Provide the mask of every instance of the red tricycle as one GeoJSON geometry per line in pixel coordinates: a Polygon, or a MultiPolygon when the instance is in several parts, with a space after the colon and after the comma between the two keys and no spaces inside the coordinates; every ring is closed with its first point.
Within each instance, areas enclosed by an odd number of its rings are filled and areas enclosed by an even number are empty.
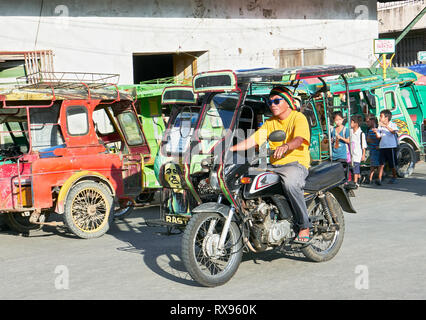
{"type": "Polygon", "coordinates": [[[144,164],[150,160],[150,151],[137,115],[132,97],[117,90],[111,90],[118,75],[78,73],[41,73],[26,79],[25,83],[11,87],[0,88],[0,212],[6,215],[6,222],[13,229],[22,233],[27,233],[44,225],[65,225],[72,233],[81,238],[96,238],[107,232],[114,216],[114,209],[122,210],[131,205],[142,189],[142,173],[144,164]],[[49,214],[55,212],[60,215],[63,221],[48,221],[49,214]]]}

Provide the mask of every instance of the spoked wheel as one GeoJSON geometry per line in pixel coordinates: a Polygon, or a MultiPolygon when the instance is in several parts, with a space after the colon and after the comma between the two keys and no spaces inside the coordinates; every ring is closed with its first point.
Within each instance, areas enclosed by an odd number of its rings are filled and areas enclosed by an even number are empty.
{"type": "Polygon", "coordinates": [[[86,181],[77,184],[73,187],[66,198],[65,211],[63,216],[65,224],[74,234],[81,238],[86,238],[84,239],[100,237],[108,231],[108,230],[113,218],[113,201],[111,193],[104,185],[91,181],[86,181]]]}
{"type": "Polygon", "coordinates": [[[316,262],[328,261],[334,257],[338,252],[343,242],[345,227],[343,212],[340,205],[331,193],[326,193],[326,196],[329,200],[329,209],[333,220],[331,225],[326,217],[324,208],[318,198],[311,202],[308,208],[309,217],[312,222],[314,231],[313,238],[308,246],[301,249],[302,253],[310,260],[316,262]]]}
{"type": "Polygon", "coordinates": [[[204,286],[211,287],[221,285],[230,280],[237,270],[241,261],[242,255],[242,241],[240,229],[235,222],[231,223],[228,233],[225,239],[223,251],[218,249],[219,241],[225,222],[225,218],[215,213],[201,213],[193,215],[185,229],[182,242],[182,254],[183,262],[187,270],[194,280],[204,286]]]}
{"type": "Polygon", "coordinates": [[[409,177],[412,173],[414,171],[415,163],[415,153],[413,149],[409,144],[405,143],[401,143],[398,149],[397,154],[397,173],[399,177],[404,178],[409,177]]]}

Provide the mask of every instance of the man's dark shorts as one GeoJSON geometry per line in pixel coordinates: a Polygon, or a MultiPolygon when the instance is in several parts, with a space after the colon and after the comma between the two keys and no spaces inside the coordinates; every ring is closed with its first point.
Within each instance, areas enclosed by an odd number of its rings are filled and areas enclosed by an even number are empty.
{"type": "Polygon", "coordinates": [[[396,148],[382,148],[384,149],[380,149],[380,165],[385,165],[383,164],[388,163],[390,169],[395,168],[396,168],[396,148]]]}
{"type": "Polygon", "coordinates": [[[370,166],[374,167],[378,167],[380,164],[380,153],[379,149],[371,149],[370,152],[370,166]]]}
{"type": "Polygon", "coordinates": [[[360,174],[360,163],[358,162],[354,162],[353,165],[353,173],[356,174],[360,174]]]}

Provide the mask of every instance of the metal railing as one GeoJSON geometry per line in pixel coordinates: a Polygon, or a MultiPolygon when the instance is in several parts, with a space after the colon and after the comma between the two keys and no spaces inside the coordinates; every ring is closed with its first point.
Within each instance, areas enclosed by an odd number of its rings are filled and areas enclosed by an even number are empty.
{"type": "Polygon", "coordinates": [[[192,77],[188,77],[184,79],[180,79],[175,76],[174,77],[170,77],[154,79],[140,82],[141,83],[133,85],[125,86],[119,86],[120,89],[128,90],[133,89],[139,98],[155,96],[156,95],[161,95],[164,89],[165,88],[172,85],[192,85],[192,77]]]}
{"type": "Polygon", "coordinates": [[[29,74],[25,76],[17,78],[18,87],[21,89],[27,88],[28,89],[47,89],[51,88],[56,89],[73,89],[82,88],[83,85],[90,89],[98,89],[118,84],[119,78],[119,74],[90,73],[86,72],[36,72],[38,73],[29,74]]]}

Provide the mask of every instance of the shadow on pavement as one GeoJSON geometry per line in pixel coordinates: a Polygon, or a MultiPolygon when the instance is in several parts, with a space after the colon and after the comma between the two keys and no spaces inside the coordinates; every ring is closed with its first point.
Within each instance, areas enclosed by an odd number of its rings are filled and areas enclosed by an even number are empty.
{"type": "Polygon", "coordinates": [[[285,251],[279,249],[275,250],[269,250],[264,252],[256,253],[250,252],[243,255],[242,262],[247,261],[252,261],[256,264],[260,263],[257,261],[270,262],[283,258],[292,260],[299,261],[309,262],[307,258],[299,251],[285,251]]]}
{"type": "MultiPolygon", "coordinates": [[[[42,238],[54,236],[58,236],[73,239],[81,239],[75,235],[68,230],[65,226],[49,226],[45,225],[30,231],[26,232],[21,232],[11,229],[7,224],[4,217],[0,217],[0,233],[18,237],[37,238],[42,238]]],[[[48,220],[49,222],[56,221],[58,222],[63,220],[58,214],[54,213],[55,214],[51,214],[48,220]]]]}
{"type": "Polygon", "coordinates": [[[390,177],[383,180],[380,186],[373,182],[372,184],[366,185],[364,184],[360,186],[363,188],[368,188],[381,189],[392,190],[411,193],[414,195],[422,197],[426,196],[426,189],[425,184],[426,178],[426,174],[417,173],[407,178],[398,178],[395,184],[387,183],[390,181],[390,177]]]}
{"type": "MultiPolygon", "coordinates": [[[[144,220],[157,219],[159,215],[159,207],[151,207],[134,211],[129,217],[123,220],[116,220],[109,233],[121,241],[127,244],[117,248],[118,251],[142,255],[144,264],[154,272],[162,277],[175,282],[196,287],[201,287],[198,283],[194,281],[186,270],[181,259],[181,247],[182,233],[175,230],[173,234],[169,234],[166,227],[156,226],[151,226],[141,219],[141,216],[144,220]]],[[[270,262],[275,260],[284,258],[299,261],[308,261],[300,251],[291,251],[269,250],[268,251],[257,253],[248,252],[243,255],[242,262],[251,261],[256,264],[260,262],[270,262]]]]}
{"type": "Polygon", "coordinates": [[[167,228],[160,226],[148,226],[145,221],[138,218],[142,217],[145,220],[157,219],[159,215],[159,206],[153,206],[136,210],[128,217],[122,220],[116,220],[108,233],[121,241],[128,244],[117,248],[119,251],[141,255],[145,265],[157,274],[172,281],[192,286],[199,286],[190,276],[186,271],[183,263],[180,259],[180,245],[182,234],[174,230],[171,234],[167,232],[167,228]]]}

